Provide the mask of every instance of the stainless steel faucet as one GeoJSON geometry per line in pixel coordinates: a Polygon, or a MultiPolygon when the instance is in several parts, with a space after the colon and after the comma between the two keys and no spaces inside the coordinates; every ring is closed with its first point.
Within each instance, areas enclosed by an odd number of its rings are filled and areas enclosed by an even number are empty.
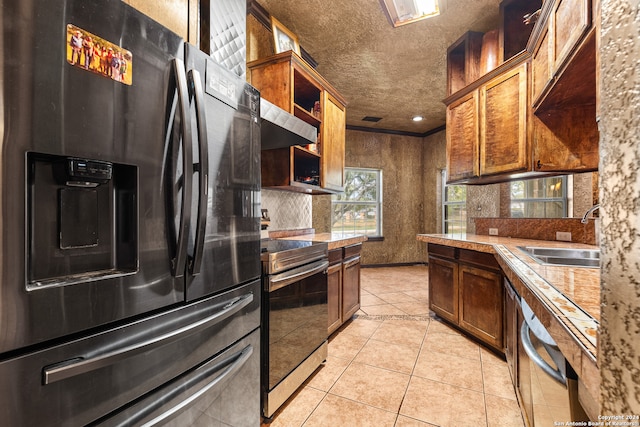
{"type": "Polygon", "coordinates": [[[586,224],[588,221],[587,216],[588,218],[588,215],[597,209],[601,208],[599,204],[595,204],[597,205],[592,206],[584,215],[581,221],[581,223],[586,224]]]}

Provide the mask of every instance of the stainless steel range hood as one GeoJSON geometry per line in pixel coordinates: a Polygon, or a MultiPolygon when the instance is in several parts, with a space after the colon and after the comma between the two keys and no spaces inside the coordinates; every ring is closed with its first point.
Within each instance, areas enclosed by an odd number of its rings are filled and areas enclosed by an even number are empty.
{"type": "Polygon", "coordinates": [[[262,150],[281,148],[296,145],[304,145],[317,143],[317,129],[300,119],[266,100],[261,97],[260,114],[262,120],[261,127],[261,146],[262,150]]]}

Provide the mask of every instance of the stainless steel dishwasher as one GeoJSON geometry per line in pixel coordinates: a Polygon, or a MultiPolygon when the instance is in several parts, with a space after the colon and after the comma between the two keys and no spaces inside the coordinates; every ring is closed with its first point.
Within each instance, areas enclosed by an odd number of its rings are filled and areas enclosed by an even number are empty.
{"type": "Polygon", "coordinates": [[[529,363],[530,369],[531,403],[523,405],[533,413],[526,414],[532,426],[545,426],[554,425],[554,422],[581,421],[589,420],[578,400],[577,385],[578,376],[561,352],[556,343],[542,324],[525,300],[521,297],[520,302],[523,319],[521,324],[519,337],[524,354],[519,354],[519,363],[529,363]]]}

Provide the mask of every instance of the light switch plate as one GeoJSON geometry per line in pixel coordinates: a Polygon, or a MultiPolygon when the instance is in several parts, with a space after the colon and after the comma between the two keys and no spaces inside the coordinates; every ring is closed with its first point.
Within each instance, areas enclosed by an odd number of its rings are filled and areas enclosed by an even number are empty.
{"type": "Polygon", "coordinates": [[[489,231],[489,235],[496,236],[498,235],[498,228],[489,228],[488,233],[489,231]]]}
{"type": "Polygon", "coordinates": [[[556,240],[560,241],[564,241],[571,242],[571,232],[556,232],[556,240]]]}

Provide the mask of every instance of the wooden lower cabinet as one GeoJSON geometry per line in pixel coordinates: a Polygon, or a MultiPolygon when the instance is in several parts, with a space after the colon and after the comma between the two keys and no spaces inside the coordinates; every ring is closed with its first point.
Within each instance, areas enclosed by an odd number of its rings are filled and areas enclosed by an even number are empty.
{"type": "Polygon", "coordinates": [[[343,263],[343,288],[342,292],[343,296],[342,303],[342,312],[344,321],[345,321],[352,317],[360,308],[360,270],[361,266],[360,255],[349,259],[346,259],[343,263]]]}
{"type": "Polygon", "coordinates": [[[342,249],[337,249],[340,254],[340,259],[338,263],[330,265],[328,269],[327,282],[328,280],[328,334],[331,334],[341,326],[343,322],[342,311],[342,267],[341,256],[342,249]]]}
{"type": "Polygon", "coordinates": [[[328,334],[335,332],[342,324],[350,319],[360,308],[360,295],[361,281],[360,276],[361,262],[360,260],[361,244],[357,244],[341,248],[334,249],[329,252],[328,285],[328,334]]]}
{"type": "Polygon", "coordinates": [[[458,264],[457,262],[429,256],[429,299],[430,309],[439,316],[446,320],[455,323],[458,321],[458,305],[458,264]]]}
{"type": "Polygon", "coordinates": [[[460,265],[459,270],[459,326],[496,349],[503,351],[503,291],[500,273],[466,265],[460,265]]]}
{"type": "Polygon", "coordinates": [[[503,314],[504,294],[501,271],[493,255],[468,250],[429,244],[429,307],[437,315],[467,332],[498,351],[504,352],[503,333],[503,314]]]}

